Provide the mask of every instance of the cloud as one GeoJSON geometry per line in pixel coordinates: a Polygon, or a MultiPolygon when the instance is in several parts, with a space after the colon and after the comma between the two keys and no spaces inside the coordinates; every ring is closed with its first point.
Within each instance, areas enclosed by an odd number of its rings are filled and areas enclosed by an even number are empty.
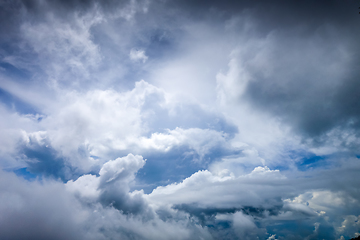
{"type": "MultiPolygon", "coordinates": [[[[285,192],[285,189],[279,190],[278,182],[284,181],[282,176],[278,170],[271,170],[266,167],[257,167],[249,174],[237,177],[229,171],[225,174],[218,176],[206,170],[197,172],[180,183],[176,183],[163,187],[158,187],[148,196],[149,200],[160,203],[185,204],[197,203],[203,206],[214,207],[232,207],[239,208],[250,205],[254,207],[265,207],[268,203],[271,207],[277,204],[282,204],[276,195],[276,192],[269,190],[276,187],[278,192],[285,192]],[[233,186],[237,186],[235,190],[233,186]],[[267,190],[265,192],[265,185],[267,190]]],[[[293,191],[290,186],[283,186],[286,190],[290,197],[293,191]]]]}
{"type": "Polygon", "coordinates": [[[350,215],[346,216],[340,227],[336,230],[339,232],[344,235],[352,237],[356,237],[358,236],[359,228],[360,228],[358,220],[359,217],[353,215],[350,215]],[[352,233],[356,232],[355,233],[355,234],[352,233]]]}
{"type": "MultiPolygon", "coordinates": [[[[237,212],[241,217],[245,213],[246,218],[239,217],[239,222],[244,224],[243,228],[231,230],[235,234],[254,239],[253,233],[257,236],[265,236],[266,232],[280,234],[280,239],[290,237],[289,232],[281,230],[273,231],[273,224],[289,229],[295,228],[293,221],[299,221],[303,223],[304,231],[299,236],[304,238],[313,234],[318,234],[311,237],[323,237],[334,239],[337,234],[333,226],[342,226],[340,220],[332,217],[342,215],[345,219],[347,215],[342,206],[346,203],[355,206],[359,203],[352,197],[350,192],[345,192],[331,186],[320,172],[315,172],[309,180],[292,176],[286,177],[277,170],[271,170],[266,167],[257,167],[251,172],[237,177],[228,170],[217,175],[208,171],[200,171],[179,183],[157,188],[147,197],[154,206],[160,206],[164,204],[170,204],[176,209],[190,213],[202,220],[204,225],[224,226],[217,224],[229,222],[236,225],[235,220],[231,216],[237,212]],[[313,224],[318,226],[314,232],[306,229],[311,229],[313,224]],[[225,212],[230,217],[221,216],[225,212]],[[215,213],[217,221],[213,219],[215,213]],[[323,191],[324,187],[330,190],[323,191]],[[319,226],[314,223],[320,222],[319,226]],[[261,229],[255,226],[262,226],[261,229]],[[332,223],[328,222],[332,218],[332,223]],[[325,231],[329,232],[325,236],[325,231]]],[[[338,185],[345,186],[352,182],[353,177],[349,176],[348,180],[337,181],[338,185]]]]}
{"type": "Polygon", "coordinates": [[[233,222],[236,233],[239,238],[246,239],[250,239],[254,237],[255,236],[249,236],[248,232],[252,233],[256,231],[253,230],[257,228],[251,218],[245,215],[240,212],[238,212],[234,214],[234,218],[233,222]]]}
{"type": "Polygon", "coordinates": [[[2,217],[0,218],[1,224],[1,238],[12,239],[26,238],[35,239],[81,239],[82,237],[76,226],[77,222],[81,220],[83,213],[72,197],[64,191],[64,185],[54,182],[45,182],[43,185],[36,182],[27,182],[18,178],[13,174],[2,172],[1,175],[2,180],[1,189],[1,195],[2,202],[0,210],[2,217]]]}
{"type": "MultiPolygon", "coordinates": [[[[32,172],[65,180],[77,178],[81,174],[97,171],[105,161],[119,155],[126,155],[132,152],[149,156],[164,153],[171,155],[177,154],[180,149],[184,149],[183,158],[197,159],[203,163],[207,164],[214,160],[207,157],[216,151],[220,151],[224,154],[233,154],[240,151],[236,148],[228,147],[227,143],[234,135],[237,129],[222,116],[194,103],[183,104],[177,101],[168,99],[164,91],[144,81],[136,82],[134,89],[122,92],[117,92],[113,90],[95,90],[84,93],[70,92],[63,96],[59,96],[56,103],[50,102],[50,107],[44,109],[45,115],[27,119],[33,128],[17,129],[18,137],[14,139],[13,148],[20,148],[23,155],[22,159],[32,172]],[[191,113],[197,111],[196,117],[191,113]],[[184,128],[176,127],[182,124],[184,128]]],[[[23,123],[18,123],[14,128],[23,127],[23,123]]],[[[9,149],[4,149],[4,155],[9,154],[9,149]]]]}
{"type": "Polygon", "coordinates": [[[148,58],[149,57],[145,55],[145,51],[143,50],[131,49],[129,56],[131,60],[136,62],[137,61],[142,61],[144,64],[147,60],[148,58]]]}
{"type": "MultiPolygon", "coordinates": [[[[211,239],[210,235],[203,228],[194,226],[187,227],[188,220],[185,217],[176,221],[163,221],[157,218],[145,220],[141,217],[131,216],[125,216],[121,212],[110,206],[104,207],[95,203],[85,205],[80,201],[78,201],[77,195],[72,195],[74,184],[79,184],[79,182],[70,182],[65,186],[59,182],[47,181],[41,183],[37,181],[29,182],[20,179],[11,173],[2,172],[1,176],[4,184],[1,185],[1,195],[2,202],[0,210],[2,215],[1,221],[2,230],[0,234],[1,238],[11,239],[26,238],[37,239],[106,239],[120,236],[124,239],[130,239],[135,237],[135,239],[191,239],[194,234],[205,239],[211,239]],[[142,226],[140,230],[138,226],[142,226]]],[[[135,156],[127,156],[129,157],[114,161],[120,163],[130,159],[135,156]]],[[[79,188],[84,192],[84,188],[79,188]]]]}
{"type": "Polygon", "coordinates": [[[71,180],[66,183],[67,189],[73,192],[78,196],[85,199],[85,201],[96,202],[100,202],[105,206],[111,206],[127,214],[132,213],[137,214],[146,210],[146,205],[143,199],[141,192],[135,192],[129,193],[129,185],[133,180],[134,182],[135,174],[145,163],[141,156],[135,156],[130,154],[125,157],[106,162],[99,171],[99,177],[92,175],[83,175],[75,181],[71,180]]]}
{"type": "Polygon", "coordinates": [[[244,1],[149,1],[145,0],[113,1],[23,1],[0,2],[0,101],[0,199],[0,238],[9,239],[29,238],[34,239],[298,239],[346,239],[359,235],[360,195],[358,189],[359,155],[358,56],[358,7],[355,3],[338,1],[320,2],[305,1],[292,3],[283,0],[254,2],[244,1]]]}

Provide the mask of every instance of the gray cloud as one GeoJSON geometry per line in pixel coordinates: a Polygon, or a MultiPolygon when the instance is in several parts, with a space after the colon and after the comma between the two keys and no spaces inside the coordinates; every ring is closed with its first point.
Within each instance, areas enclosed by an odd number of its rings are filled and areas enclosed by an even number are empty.
{"type": "Polygon", "coordinates": [[[1,207],[0,205],[1,216],[0,220],[1,230],[0,236],[4,239],[83,239],[82,234],[76,226],[76,215],[80,213],[79,209],[74,205],[74,199],[64,191],[64,185],[54,182],[47,182],[42,185],[35,182],[27,182],[19,179],[13,174],[1,172],[1,207]]]}
{"type": "MultiPolygon", "coordinates": [[[[249,38],[253,38],[265,45],[255,46],[245,43],[247,50],[241,48],[240,62],[250,76],[251,80],[246,87],[245,95],[252,105],[263,111],[268,112],[282,119],[305,137],[315,138],[314,144],[324,143],[323,135],[338,127],[351,131],[355,130],[358,137],[359,119],[358,109],[359,73],[356,67],[359,62],[357,54],[359,50],[357,40],[360,36],[358,28],[357,6],[354,2],[328,1],[305,1],[297,2],[277,1],[273,2],[227,1],[218,2],[190,1],[179,2],[173,1],[168,4],[189,10],[188,16],[201,21],[205,19],[214,25],[221,24],[232,17],[243,15],[247,16],[253,27],[249,38]],[[206,16],[215,16],[216,21],[212,22],[206,16]]],[[[239,32],[244,31],[240,20],[237,26],[232,26],[233,30],[239,32]]],[[[344,141],[340,135],[336,137],[344,141]]]]}
{"type": "Polygon", "coordinates": [[[325,36],[315,36],[301,40],[290,37],[284,43],[284,38],[279,38],[274,34],[273,42],[260,52],[254,54],[264,54],[262,61],[269,61],[261,68],[251,69],[253,80],[248,83],[246,96],[257,106],[264,110],[280,116],[297,130],[303,131],[308,136],[312,137],[321,135],[338,126],[353,129],[358,129],[359,114],[356,110],[358,104],[356,91],[359,87],[357,79],[359,74],[356,69],[352,67],[358,60],[352,56],[353,47],[344,45],[340,42],[335,40],[329,40],[336,33],[330,33],[325,30],[325,36]],[[276,64],[270,59],[277,58],[276,64]]]}
{"type": "MultiPolygon", "coordinates": [[[[4,239],[17,239],[21,238],[32,239],[108,239],[121,237],[123,239],[194,239],[194,235],[201,239],[212,239],[206,230],[195,224],[189,225],[189,221],[185,215],[174,216],[173,220],[163,221],[154,215],[146,218],[144,214],[137,215],[123,215],[129,213],[126,209],[134,210],[134,206],[138,204],[134,199],[139,198],[133,194],[128,206],[122,205],[119,211],[116,207],[121,206],[117,203],[130,197],[126,191],[127,181],[133,178],[131,170],[126,169],[130,175],[121,172],[121,168],[109,169],[105,166],[99,179],[104,181],[100,186],[100,193],[108,200],[112,199],[112,204],[105,203],[103,198],[93,201],[84,202],[82,198],[86,195],[90,197],[88,190],[91,190],[88,179],[79,188],[85,195],[77,195],[71,188],[64,187],[63,183],[45,180],[41,182],[37,180],[30,182],[17,177],[13,173],[1,172],[0,196],[1,200],[0,213],[1,230],[0,237],[4,239]],[[118,181],[120,188],[112,188],[103,184],[111,185],[111,181],[118,181]],[[104,194],[104,190],[114,190],[111,196],[104,194]],[[109,174],[109,170],[114,170],[115,175],[109,174]]],[[[108,163],[110,164],[126,161],[125,157],[123,160],[108,163]]],[[[143,199],[140,205],[144,203],[143,199]]]]}

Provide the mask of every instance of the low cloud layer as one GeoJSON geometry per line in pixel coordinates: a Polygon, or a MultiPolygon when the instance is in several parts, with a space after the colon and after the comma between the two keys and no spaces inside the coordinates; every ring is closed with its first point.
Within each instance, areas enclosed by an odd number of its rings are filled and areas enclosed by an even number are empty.
{"type": "Polygon", "coordinates": [[[346,240],[360,235],[359,146],[359,58],[358,54],[359,24],[358,5],[349,1],[290,2],[281,0],[272,2],[226,1],[56,1],[18,1],[0,2],[0,167],[0,239],[263,239],[323,239],[346,240]]]}

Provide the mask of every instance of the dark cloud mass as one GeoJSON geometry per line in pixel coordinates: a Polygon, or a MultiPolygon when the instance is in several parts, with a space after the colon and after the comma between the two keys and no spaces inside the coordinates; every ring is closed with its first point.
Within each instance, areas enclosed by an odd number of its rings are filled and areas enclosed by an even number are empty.
{"type": "Polygon", "coordinates": [[[0,239],[85,239],[108,240],[112,239],[135,240],[201,239],[282,240],[347,240],[360,236],[360,138],[360,60],[359,53],[360,27],[359,3],[355,1],[278,1],[135,0],[74,0],[23,0],[0,0],[0,239]]]}
{"type": "Polygon", "coordinates": [[[275,63],[269,63],[269,70],[275,72],[270,77],[260,73],[265,69],[253,69],[254,79],[248,86],[248,97],[260,107],[281,116],[310,137],[318,136],[338,126],[358,130],[359,115],[358,106],[359,73],[355,66],[359,58],[353,53],[359,49],[344,37],[336,37],[342,32],[324,28],[312,36],[303,38],[299,37],[285,36],[285,43],[284,38],[274,37],[275,44],[267,57],[269,62],[276,57],[280,60],[275,63]]]}

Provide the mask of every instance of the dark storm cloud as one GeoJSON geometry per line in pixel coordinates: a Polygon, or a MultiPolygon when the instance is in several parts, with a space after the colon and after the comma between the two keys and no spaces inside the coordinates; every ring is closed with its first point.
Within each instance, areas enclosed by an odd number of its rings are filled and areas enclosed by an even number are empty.
{"type": "Polygon", "coordinates": [[[276,239],[282,240],[286,240],[315,239],[322,239],[333,240],[338,239],[334,236],[336,236],[336,229],[332,225],[325,221],[321,219],[316,219],[318,224],[316,229],[314,226],[314,219],[308,220],[310,219],[305,219],[302,221],[296,220],[284,222],[285,221],[275,221],[272,225],[265,227],[270,234],[274,234],[276,231],[276,239]]]}
{"type": "Polygon", "coordinates": [[[266,235],[276,234],[278,239],[302,239],[306,238],[313,239],[335,239],[335,228],[326,221],[319,217],[313,212],[309,212],[293,209],[286,205],[281,204],[266,208],[249,206],[240,208],[204,208],[195,204],[181,204],[173,207],[176,209],[187,212],[192,216],[198,219],[201,224],[209,228],[215,238],[224,239],[236,239],[240,236],[236,232],[236,228],[246,228],[246,225],[236,226],[236,221],[230,218],[220,219],[216,217],[218,214],[230,216],[234,214],[240,214],[254,220],[255,225],[259,228],[255,229],[252,229],[252,236],[250,232],[243,236],[247,239],[253,239],[257,237],[261,239],[266,239],[266,235]],[[292,214],[293,219],[289,219],[285,222],[280,216],[287,212],[292,214]],[[314,231],[314,223],[316,222],[320,223],[317,231],[314,231]],[[279,220],[274,219],[279,218],[279,220]]]}
{"type": "MultiPolygon", "coordinates": [[[[161,15],[157,20],[165,19],[174,25],[178,24],[179,16],[175,16],[176,20],[168,17],[172,14],[183,14],[188,18],[200,20],[205,20],[212,24],[223,24],[223,20],[243,14],[251,17],[253,21],[258,23],[258,31],[266,33],[275,29],[290,29],[297,26],[302,26],[305,32],[308,30],[316,31],[319,26],[325,23],[330,24],[347,29],[355,28],[358,21],[356,13],[358,7],[354,1],[294,1],[291,2],[283,0],[271,1],[233,1],[229,0],[225,1],[205,1],[201,0],[193,1],[153,1],[148,4],[149,10],[149,14],[143,16],[138,19],[145,23],[148,21],[153,23],[154,15],[161,15]]],[[[122,8],[131,3],[131,1],[120,1],[108,0],[104,1],[88,0],[65,1],[57,0],[43,2],[38,0],[22,1],[3,1],[1,4],[1,21],[3,33],[1,34],[5,37],[14,32],[23,21],[38,21],[43,19],[49,13],[54,14],[58,17],[65,19],[75,12],[80,13],[84,13],[92,8],[96,6],[108,14],[122,8]]],[[[134,4],[140,6],[146,4],[146,1],[135,1],[134,4]]],[[[163,31],[159,28],[154,32],[159,31],[163,36],[163,31]]],[[[182,22],[186,18],[180,18],[182,22]]]]}
{"type": "Polygon", "coordinates": [[[283,204],[279,201],[279,205],[274,205],[268,208],[248,206],[240,207],[234,208],[236,207],[228,208],[217,208],[207,207],[209,208],[202,207],[197,204],[181,204],[173,206],[173,208],[182,211],[186,212],[193,216],[197,217],[203,225],[211,224],[214,221],[217,214],[233,214],[240,211],[244,214],[254,217],[260,217],[258,218],[264,217],[265,211],[268,216],[277,216],[283,208],[283,204]]]}
{"type": "MultiPolygon", "coordinates": [[[[342,43],[334,41],[329,44],[328,37],[334,37],[329,35],[321,37],[320,41],[316,40],[317,36],[313,36],[313,39],[303,39],[316,45],[316,48],[311,47],[315,51],[320,51],[312,55],[309,48],[300,44],[288,43],[298,41],[298,39],[291,38],[287,40],[281,39],[277,39],[280,44],[275,44],[275,50],[268,56],[269,66],[273,70],[273,74],[269,76],[262,75],[262,69],[254,69],[252,73],[254,77],[253,81],[250,81],[247,87],[246,97],[256,106],[263,110],[273,113],[281,117],[297,130],[303,131],[307,136],[314,137],[318,136],[336,127],[342,127],[346,129],[359,129],[360,112],[359,107],[360,73],[355,66],[359,64],[359,60],[356,56],[349,65],[344,66],[345,59],[341,59],[341,47],[342,43]],[[332,74],[336,68],[345,73],[343,74],[332,74]],[[272,58],[278,58],[277,63],[270,63],[272,58]],[[299,71],[301,73],[297,75],[290,73],[299,71]]],[[[357,47],[351,46],[346,46],[347,54],[352,55],[358,51],[357,47]]]]}
{"type": "Polygon", "coordinates": [[[314,25],[325,23],[336,23],[341,24],[350,22],[353,20],[357,19],[357,15],[349,15],[349,13],[357,13],[358,6],[355,1],[342,1],[338,0],[324,1],[313,1],[309,0],[301,1],[292,1],[290,2],[285,0],[265,1],[251,1],[247,0],[239,1],[228,0],[222,1],[211,0],[213,1],[199,0],[192,1],[190,0],[184,1],[168,1],[165,3],[172,7],[172,6],[189,11],[189,16],[198,17],[203,17],[210,13],[218,12],[220,15],[230,17],[228,16],[244,13],[250,13],[263,24],[264,29],[272,30],[271,29],[302,24],[316,24],[314,25]]]}

